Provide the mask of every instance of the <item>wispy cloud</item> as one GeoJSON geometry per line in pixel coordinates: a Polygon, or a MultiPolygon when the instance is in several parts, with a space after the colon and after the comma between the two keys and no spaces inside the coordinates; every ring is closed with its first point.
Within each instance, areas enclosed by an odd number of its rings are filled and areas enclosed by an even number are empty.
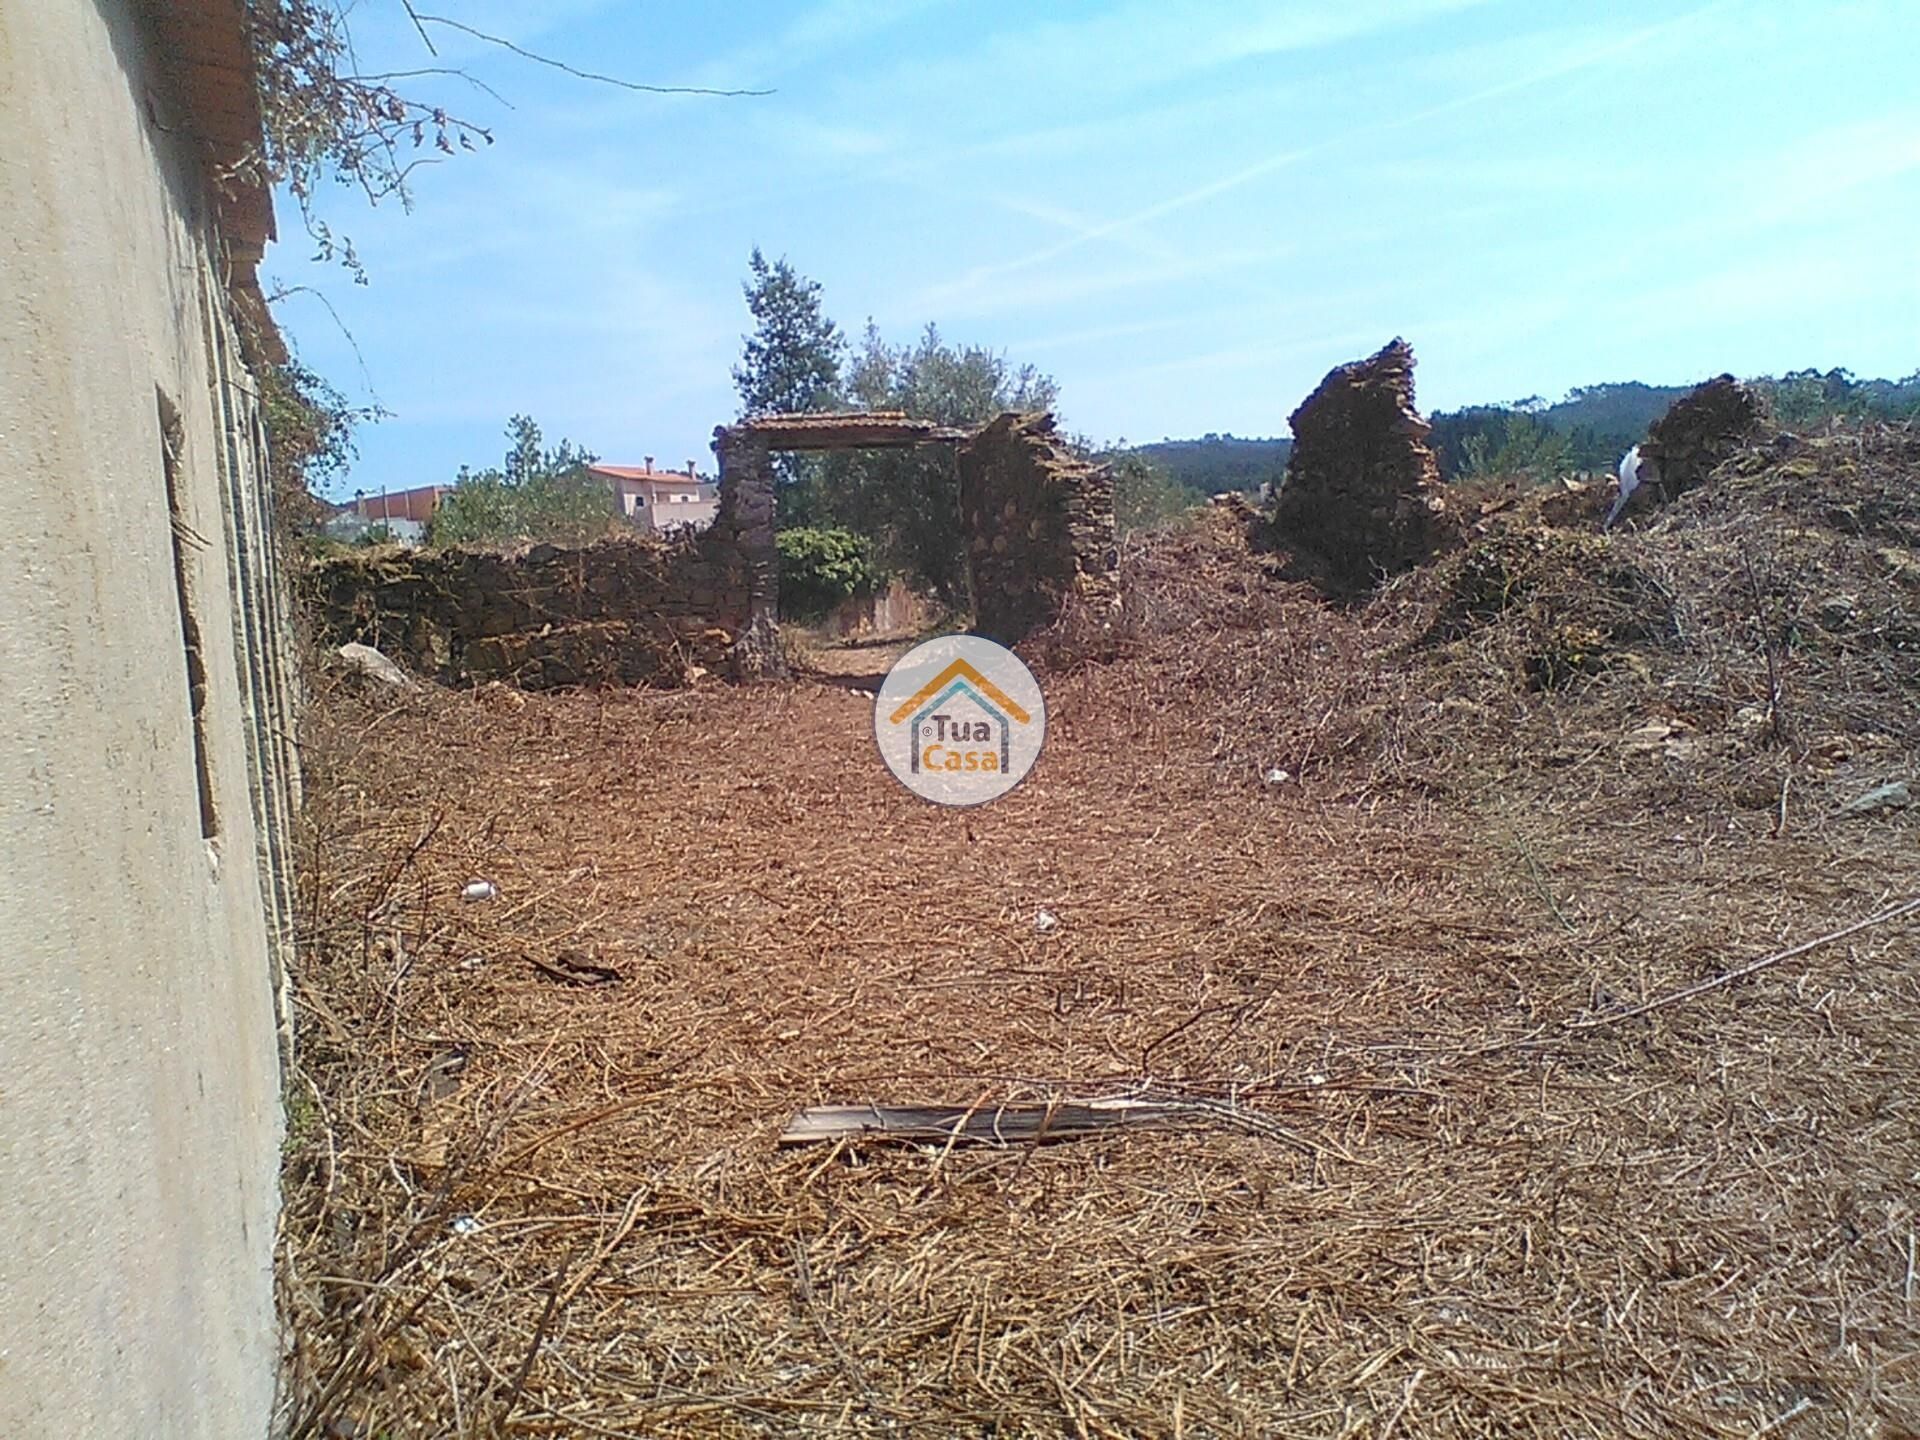
{"type": "Polygon", "coordinates": [[[701,68],[694,83],[721,86],[761,86],[780,83],[838,53],[854,48],[893,28],[910,25],[931,10],[952,4],[955,0],[824,0],[803,9],[776,33],[741,46],[701,68]]]}
{"type": "Polygon", "coordinates": [[[1008,344],[1009,353],[1025,356],[1125,339],[1136,339],[1143,336],[1190,328],[1193,322],[1192,316],[1180,315],[1149,320],[1133,321],[1051,333],[1044,332],[1014,337],[1008,344]]]}
{"type": "Polygon", "coordinates": [[[1836,125],[1798,139],[1748,171],[1757,199],[1751,212],[1757,220],[1772,221],[1815,212],[1843,196],[1869,186],[1882,186],[1920,170],[1920,109],[1904,108],[1874,118],[1836,125]]]}
{"type": "Polygon", "coordinates": [[[1654,24],[1567,56],[1527,73],[1415,111],[1345,131],[1317,144],[1280,149],[1256,161],[1109,220],[1091,224],[1079,232],[1006,261],[975,267],[951,283],[951,292],[962,293],[1007,275],[1051,262],[1096,241],[1130,232],[1197,206],[1330,150],[1432,121],[1624,57],[1664,35],[1728,9],[1740,0],[1715,0],[1684,15],[1654,24]]]}
{"type": "MultiPolygon", "coordinates": [[[[750,244],[785,253],[826,287],[830,314],[852,326],[866,313],[901,338],[928,320],[1056,371],[1075,427],[1102,434],[1275,428],[1325,369],[1403,330],[1422,354],[1422,399],[1456,402],[1623,375],[1740,367],[1816,336],[1839,364],[1910,351],[1920,288],[1907,238],[1920,231],[1920,119],[1896,56],[1904,16],[1897,1],[1813,8],[1727,0],[1553,8],[1503,0],[1083,0],[1070,7],[948,0],[767,0],[697,12],[582,0],[514,11],[507,0],[463,0],[462,18],[558,57],[646,80],[776,87],[764,100],[666,102],[556,77],[474,41],[450,55],[499,84],[512,103],[494,148],[422,174],[416,213],[330,211],[370,260],[371,290],[316,274],[359,341],[379,389],[404,418],[369,434],[369,461],[429,475],[496,454],[503,416],[520,409],[606,453],[696,453],[732,402],[727,375],[747,323],[738,280],[750,244]]],[[[309,331],[321,369],[351,383],[356,364],[321,315],[309,331]]],[[[303,249],[290,239],[273,268],[302,277],[303,249]]],[[[401,14],[394,51],[417,60],[419,43],[401,14]]]]}

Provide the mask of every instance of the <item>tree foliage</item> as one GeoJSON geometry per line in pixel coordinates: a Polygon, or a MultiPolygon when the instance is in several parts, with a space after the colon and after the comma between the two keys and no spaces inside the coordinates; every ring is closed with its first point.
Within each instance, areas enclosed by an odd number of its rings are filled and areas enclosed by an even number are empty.
{"type": "Polygon", "coordinates": [[[1112,469],[1116,526],[1121,534],[1176,524],[1192,515],[1202,498],[1197,491],[1177,481],[1138,449],[1115,448],[1095,458],[1112,469]]]}
{"type": "Polygon", "coordinates": [[[611,490],[587,469],[596,457],[564,439],[554,448],[545,448],[540,427],[530,416],[514,415],[507,426],[509,447],[500,466],[476,472],[462,466],[452,491],[442,498],[431,521],[430,538],[434,545],[496,545],[528,540],[578,545],[608,532],[618,519],[617,502],[611,490]]]}
{"type": "MultiPolygon", "coordinates": [[[[957,468],[950,450],[931,448],[841,453],[828,457],[805,482],[790,491],[789,508],[797,523],[833,523],[867,536],[883,569],[910,575],[951,603],[965,599],[966,578],[957,468]]],[[[983,424],[1005,411],[1051,410],[1058,396],[1054,380],[1031,365],[1013,365],[1003,354],[978,346],[949,344],[931,323],[912,346],[891,346],[870,320],[848,371],[842,403],[855,408],[895,410],[948,427],[967,428],[983,424]]]]}
{"type": "Polygon", "coordinates": [[[1451,481],[1483,473],[1544,474],[1550,471],[1609,472],[1625,449],[1644,438],[1649,425],[1689,388],[1652,386],[1633,381],[1574,388],[1564,399],[1549,404],[1536,397],[1506,405],[1478,405],[1432,415],[1430,440],[1443,475],[1451,481]],[[1548,435],[1564,440],[1564,453],[1556,453],[1548,435]],[[1516,421],[1525,421],[1528,428],[1512,429],[1516,421]]]}
{"type": "MultiPolygon", "coordinates": [[[[313,211],[314,198],[328,180],[360,189],[370,204],[389,198],[410,206],[409,178],[417,167],[493,141],[491,130],[395,87],[394,81],[440,77],[461,80],[505,105],[501,96],[466,71],[440,63],[378,74],[362,70],[351,27],[355,0],[243,0],[265,141],[248,163],[252,179],[285,188],[294,198],[324,260],[340,259],[363,284],[367,276],[348,238],[335,236],[313,211]]],[[[427,55],[437,55],[426,27],[450,29],[583,81],[651,94],[726,96],[764,95],[771,91],[652,85],[579,68],[448,16],[424,13],[401,1],[427,55]]]]}
{"type": "Polygon", "coordinates": [[[379,406],[353,406],[329,383],[295,359],[280,364],[262,366],[259,375],[261,415],[267,434],[268,476],[280,520],[295,537],[315,533],[324,515],[317,493],[324,484],[344,473],[357,454],[353,440],[355,426],[382,417],[379,406]]]}
{"type": "Polygon", "coordinates": [[[366,275],[349,239],[337,237],[313,211],[314,199],[327,180],[359,188],[371,204],[389,198],[409,206],[408,178],[418,165],[438,155],[492,143],[492,133],[433,104],[407,97],[390,82],[400,76],[360,73],[345,8],[331,0],[246,0],[248,36],[253,51],[264,138],[253,179],[285,189],[294,199],[323,260],[341,260],[362,284],[366,275]]]}
{"type": "Polygon", "coordinates": [[[1168,439],[1132,446],[1130,452],[1193,493],[1196,500],[1224,491],[1257,492],[1265,483],[1277,486],[1284,476],[1293,443],[1289,438],[1252,438],[1211,432],[1198,438],[1183,440],[1168,439]]]}
{"type": "Polygon", "coordinates": [[[1567,436],[1551,428],[1536,412],[1518,410],[1502,415],[1497,429],[1484,429],[1468,436],[1463,444],[1462,478],[1517,477],[1544,482],[1572,469],[1572,444],[1567,436]]]}
{"type": "MultiPolygon", "coordinates": [[[[1536,397],[1506,405],[1479,405],[1433,415],[1431,441],[1447,479],[1479,474],[1548,474],[1558,471],[1609,473],[1627,449],[1645,439],[1649,426],[1693,387],[1621,382],[1572,388],[1562,400],[1548,404],[1536,397]]],[[[1749,382],[1767,397],[1776,418],[1785,426],[1805,428],[1837,417],[1876,418],[1898,422],[1920,417],[1920,372],[1898,380],[1860,379],[1843,369],[1805,369],[1774,377],[1759,377],[1749,382]]]]}
{"type": "MultiPolygon", "coordinates": [[[[850,354],[844,336],[826,312],[821,285],[799,274],[785,258],[770,262],[754,248],[743,289],[754,323],[734,373],[743,416],[849,408],[899,411],[949,427],[977,426],[1006,410],[1050,410],[1058,397],[1054,380],[1031,365],[1014,365],[1001,353],[978,346],[949,344],[932,324],[910,345],[891,345],[870,319],[857,347],[850,354]]],[[[865,538],[880,573],[905,573],[951,602],[965,598],[965,572],[955,464],[950,452],[932,449],[838,453],[797,463],[785,456],[777,473],[782,528],[847,531],[865,538]]]]}
{"type": "Polygon", "coordinates": [[[1842,367],[1822,372],[1809,368],[1755,381],[1781,424],[1791,427],[1808,428],[1836,418],[1874,418],[1898,423],[1920,418],[1920,370],[1899,380],[1859,379],[1842,367]]]}
{"type": "Polygon", "coordinates": [[[837,326],[824,314],[820,284],[799,275],[785,257],[769,263],[756,245],[749,256],[749,278],[742,287],[755,327],[744,339],[743,359],[733,372],[743,418],[764,414],[814,411],[835,408],[846,344],[837,326]]]}
{"type": "Polygon", "coordinates": [[[846,599],[873,592],[879,579],[867,538],[846,530],[805,527],[781,530],[776,540],[780,564],[780,602],[784,617],[804,620],[821,618],[846,599]]]}

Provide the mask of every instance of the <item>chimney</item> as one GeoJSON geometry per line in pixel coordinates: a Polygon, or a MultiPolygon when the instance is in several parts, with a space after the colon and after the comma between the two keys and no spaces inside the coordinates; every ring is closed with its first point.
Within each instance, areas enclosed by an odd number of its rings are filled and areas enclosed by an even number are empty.
{"type": "Polygon", "coordinates": [[[690,479],[694,478],[696,474],[696,462],[690,458],[686,463],[686,473],[690,479]]]}
{"type": "Polygon", "coordinates": [[[650,455],[644,456],[644,463],[643,468],[650,473],[653,470],[654,462],[654,457],[650,455]]]}

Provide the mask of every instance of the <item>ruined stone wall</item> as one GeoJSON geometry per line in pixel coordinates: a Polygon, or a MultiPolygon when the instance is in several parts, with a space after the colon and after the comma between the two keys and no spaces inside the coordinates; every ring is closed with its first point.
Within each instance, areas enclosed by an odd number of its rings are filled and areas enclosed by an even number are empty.
{"type": "Polygon", "coordinates": [[[1657,491],[1667,499],[1703,483],[1711,472],[1760,430],[1766,419],[1766,408],[1759,394],[1726,373],[1701,384],[1675,402],[1649,429],[1647,441],[1640,446],[1643,456],[1655,462],[1657,491]]]}
{"type": "Polygon", "coordinates": [[[603,683],[684,684],[691,666],[728,674],[742,669],[741,644],[760,617],[773,613],[775,573],[771,486],[760,470],[723,472],[719,515],[709,529],[687,540],[615,537],[578,548],[538,545],[517,554],[456,550],[373,553],[316,563],[302,582],[323,641],[369,643],[421,673],[455,684],[499,680],[532,689],[603,683]]]}
{"type": "Polygon", "coordinates": [[[1294,440],[1286,477],[1275,505],[1274,531],[1282,543],[1306,553],[1301,557],[1328,588],[1352,591],[1368,588],[1382,573],[1397,573],[1429,560],[1451,537],[1445,522],[1444,488],[1435,457],[1425,440],[1431,428],[1414,408],[1412,349],[1397,337],[1374,356],[1335,368],[1289,418],[1294,440]]]}
{"type": "Polygon", "coordinates": [[[1111,472],[1074,456],[1058,438],[1053,417],[1047,414],[1003,414],[961,447],[958,454],[961,508],[978,633],[1011,645],[1052,622],[1071,598],[1106,607],[1117,602],[1117,548],[1111,472]]]}
{"type": "Polygon", "coordinates": [[[730,672],[738,678],[778,676],[786,671],[778,641],[778,553],[776,543],[775,478],[767,438],[745,427],[721,427],[714,429],[713,448],[718,459],[720,511],[709,535],[722,546],[744,587],[744,617],[727,657],[730,672]]]}

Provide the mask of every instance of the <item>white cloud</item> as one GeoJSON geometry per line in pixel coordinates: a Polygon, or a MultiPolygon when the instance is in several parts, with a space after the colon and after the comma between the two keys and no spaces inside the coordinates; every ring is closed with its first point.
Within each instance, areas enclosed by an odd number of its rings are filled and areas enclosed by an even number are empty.
{"type": "Polygon", "coordinates": [[[1766,223],[1819,211],[1836,199],[1867,186],[1882,186],[1920,170],[1920,109],[1904,109],[1873,118],[1835,125],[1799,139],[1749,169],[1748,182],[1761,200],[1750,212],[1754,218],[1766,223]]]}

